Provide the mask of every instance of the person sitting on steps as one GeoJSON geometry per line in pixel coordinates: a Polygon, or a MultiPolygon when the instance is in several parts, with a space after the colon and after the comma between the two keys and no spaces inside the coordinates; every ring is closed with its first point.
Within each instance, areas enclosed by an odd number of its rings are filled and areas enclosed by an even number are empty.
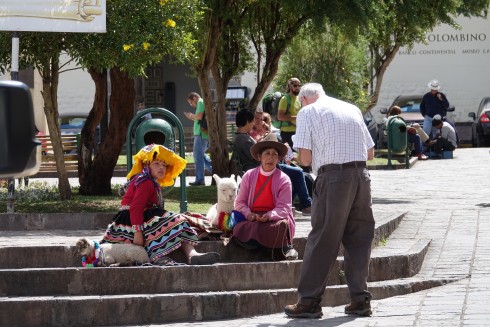
{"type": "MultiPolygon", "coordinates": [[[[260,164],[251,154],[250,149],[256,142],[249,134],[249,133],[253,126],[254,118],[254,113],[248,109],[241,109],[236,116],[236,122],[237,130],[234,137],[234,144],[244,172],[245,171],[259,166],[260,164]]],[[[294,200],[295,195],[298,195],[301,203],[303,215],[308,216],[311,214],[311,197],[308,192],[305,177],[301,168],[288,165],[288,164],[279,163],[278,166],[291,180],[293,190],[292,195],[294,200]]],[[[269,133],[264,139],[268,140],[277,141],[277,139],[273,133],[269,133]]]]}

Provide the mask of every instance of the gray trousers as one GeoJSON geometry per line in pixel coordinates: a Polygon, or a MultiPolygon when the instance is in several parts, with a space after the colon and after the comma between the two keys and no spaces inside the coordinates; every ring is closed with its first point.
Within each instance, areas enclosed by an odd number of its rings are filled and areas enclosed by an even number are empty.
{"type": "Polygon", "coordinates": [[[330,169],[321,169],[314,186],[311,219],[312,229],[308,237],[298,286],[299,300],[300,304],[310,304],[314,302],[320,302],[325,291],[329,275],[338,254],[341,242],[344,248],[344,264],[345,276],[352,302],[363,301],[366,297],[371,299],[371,295],[367,290],[367,281],[372,243],[375,223],[372,211],[372,204],[369,172],[367,168],[342,168],[330,169]]]}

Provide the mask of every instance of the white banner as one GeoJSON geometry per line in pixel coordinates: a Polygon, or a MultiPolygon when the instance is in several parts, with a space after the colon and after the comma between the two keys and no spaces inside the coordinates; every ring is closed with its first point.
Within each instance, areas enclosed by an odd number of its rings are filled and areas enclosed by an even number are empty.
{"type": "Polygon", "coordinates": [[[106,31],[106,0],[0,0],[0,31],[29,31],[52,32],[82,32],[86,33],[95,32],[102,33],[106,31]]]}

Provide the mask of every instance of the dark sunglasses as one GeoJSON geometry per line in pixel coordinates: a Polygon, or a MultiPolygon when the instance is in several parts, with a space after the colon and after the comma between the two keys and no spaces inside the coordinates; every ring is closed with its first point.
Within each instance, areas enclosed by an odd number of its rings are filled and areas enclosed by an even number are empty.
{"type": "Polygon", "coordinates": [[[290,84],[291,86],[296,87],[301,87],[301,84],[290,84]]]}

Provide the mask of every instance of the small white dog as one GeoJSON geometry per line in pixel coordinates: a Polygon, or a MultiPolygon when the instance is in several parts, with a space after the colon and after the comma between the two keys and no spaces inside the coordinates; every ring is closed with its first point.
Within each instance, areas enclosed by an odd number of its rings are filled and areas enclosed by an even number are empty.
{"type": "Polygon", "coordinates": [[[97,267],[112,266],[110,267],[119,266],[123,266],[148,263],[149,259],[148,255],[144,247],[132,244],[118,244],[108,243],[100,244],[87,238],[82,238],[77,241],[75,254],[82,257],[82,263],[85,267],[91,265],[97,267]]]}
{"type": "Polygon", "coordinates": [[[213,177],[216,182],[217,186],[217,198],[218,202],[209,209],[206,216],[211,222],[214,226],[218,226],[219,213],[223,212],[230,213],[234,208],[234,204],[237,194],[238,185],[235,179],[235,175],[232,173],[231,177],[221,178],[218,175],[214,174],[213,177]]]}

